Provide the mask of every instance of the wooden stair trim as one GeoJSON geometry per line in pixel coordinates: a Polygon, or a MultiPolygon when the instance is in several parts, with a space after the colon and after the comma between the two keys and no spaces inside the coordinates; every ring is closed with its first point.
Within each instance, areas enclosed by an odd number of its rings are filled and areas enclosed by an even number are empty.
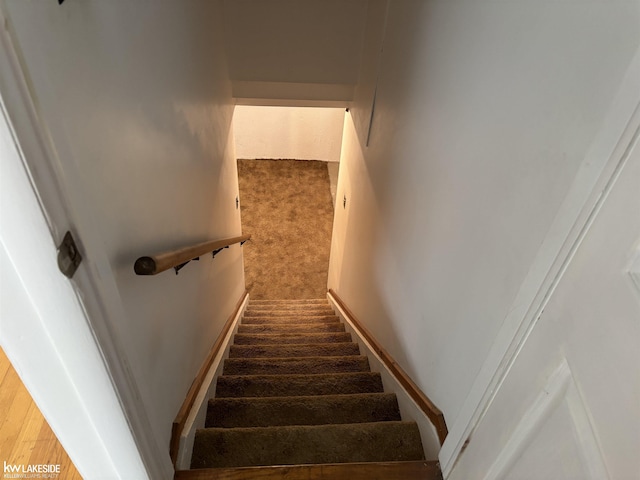
{"type": "Polygon", "coordinates": [[[301,465],[253,467],[200,469],[176,471],[174,480],[317,480],[442,480],[441,470],[438,461],[411,461],[409,462],[381,462],[301,465]]]}
{"type": "Polygon", "coordinates": [[[170,456],[175,470],[179,449],[180,441],[180,437],[184,429],[187,419],[199,392],[215,358],[216,358],[232,325],[248,295],[248,291],[246,289],[236,304],[232,313],[224,324],[220,333],[200,368],[188,391],[185,399],[180,409],[173,422],[170,443],[170,456]]]}
{"type": "Polygon", "coordinates": [[[448,431],[444,416],[441,410],[427,397],[393,358],[379,343],[372,334],[347,306],[337,293],[333,289],[329,289],[329,293],[332,298],[347,316],[359,333],[369,344],[385,365],[411,397],[425,415],[429,418],[436,430],[440,444],[441,446],[446,438],[448,431]]]}

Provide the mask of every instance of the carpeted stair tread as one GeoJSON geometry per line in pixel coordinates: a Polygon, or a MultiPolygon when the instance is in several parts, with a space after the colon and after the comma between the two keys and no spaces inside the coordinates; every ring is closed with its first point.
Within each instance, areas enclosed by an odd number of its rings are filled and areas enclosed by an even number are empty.
{"type": "Polygon", "coordinates": [[[380,373],[368,372],[355,372],[353,373],[327,374],[316,374],[308,375],[300,374],[278,375],[247,375],[233,376],[225,375],[218,377],[216,388],[216,398],[261,397],[268,397],[324,395],[368,393],[374,393],[383,392],[383,388],[380,373]]]}
{"type": "Polygon", "coordinates": [[[293,309],[309,309],[328,308],[332,308],[330,303],[326,300],[316,303],[280,303],[260,304],[256,304],[251,302],[246,306],[250,309],[252,308],[261,309],[280,309],[284,310],[293,309]]]}
{"type": "Polygon", "coordinates": [[[369,394],[279,397],[210,399],[208,406],[205,427],[235,428],[240,427],[259,427],[293,425],[312,425],[401,421],[400,414],[395,394],[383,393],[367,393],[369,394]]]}
{"type": "Polygon", "coordinates": [[[253,301],[249,301],[248,308],[279,309],[295,309],[318,308],[330,308],[331,304],[326,299],[311,303],[307,302],[302,303],[298,302],[292,302],[290,301],[286,302],[254,303],[253,301]]]}
{"type": "Polygon", "coordinates": [[[234,335],[234,345],[257,345],[280,344],[301,344],[324,343],[335,343],[352,342],[351,334],[347,332],[327,332],[323,333],[292,334],[288,333],[272,334],[258,333],[260,334],[243,334],[239,333],[234,335]]]}
{"type": "Polygon", "coordinates": [[[208,468],[238,466],[282,465],[331,463],[369,462],[423,460],[424,456],[418,429],[414,422],[377,422],[373,423],[344,424],[239,428],[212,428],[200,429],[196,431],[191,468],[208,468]]]}
{"type": "Polygon", "coordinates": [[[338,323],[340,322],[338,317],[334,315],[328,315],[324,316],[309,316],[305,317],[293,316],[247,316],[243,317],[242,324],[285,324],[289,325],[299,323],[338,323]]]}
{"type": "Polygon", "coordinates": [[[284,300],[276,299],[251,299],[249,302],[249,306],[258,305],[304,305],[317,304],[328,305],[329,303],[326,298],[318,298],[316,299],[282,299],[284,300]]]}
{"type": "Polygon", "coordinates": [[[230,347],[229,358],[259,358],[308,357],[331,356],[351,356],[360,354],[358,344],[353,342],[348,343],[308,344],[289,345],[291,344],[277,345],[233,345],[230,347]]]}
{"type": "MultiPolygon", "coordinates": [[[[381,465],[385,462],[418,462],[425,459],[420,436],[416,422],[402,422],[396,395],[384,392],[380,374],[371,372],[367,356],[361,355],[358,345],[324,298],[298,301],[251,301],[235,334],[216,385],[215,398],[209,400],[204,429],[196,430],[191,468],[202,469],[249,468],[258,466],[321,464],[381,465]]],[[[384,480],[401,480],[393,477],[384,480]]]]}
{"type": "Polygon", "coordinates": [[[309,333],[332,332],[344,332],[345,330],[344,324],[338,322],[329,324],[319,323],[278,324],[239,324],[237,332],[240,333],[309,333]]]}
{"type": "Polygon", "coordinates": [[[223,375],[266,375],[299,374],[340,373],[369,371],[369,365],[367,356],[353,356],[317,357],[289,358],[229,358],[224,361],[223,375]]]}
{"type": "Polygon", "coordinates": [[[329,309],[306,310],[302,311],[294,310],[264,310],[252,309],[244,312],[244,316],[253,317],[257,316],[262,317],[296,317],[301,318],[323,316],[336,316],[336,314],[333,310],[329,309]]]}
{"type": "Polygon", "coordinates": [[[308,315],[335,315],[334,310],[328,306],[316,307],[296,308],[286,308],[254,307],[250,307],[246,309],[244,314],[249,316],[258,315],[269,315],[282,316],[297,315],[301,316],[308,315]]]}

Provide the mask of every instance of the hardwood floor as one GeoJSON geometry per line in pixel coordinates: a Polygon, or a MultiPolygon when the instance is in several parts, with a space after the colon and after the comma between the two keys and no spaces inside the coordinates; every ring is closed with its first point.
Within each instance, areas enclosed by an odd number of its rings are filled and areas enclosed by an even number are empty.
{"type": "Polygon", "coordinates": [[[60,473],[57,478],[61,480],[83,480],[30,396],[2,349],[0,349],[0,461],[12,465],[21,465],[48,464],[60,464],[60,473]]]}

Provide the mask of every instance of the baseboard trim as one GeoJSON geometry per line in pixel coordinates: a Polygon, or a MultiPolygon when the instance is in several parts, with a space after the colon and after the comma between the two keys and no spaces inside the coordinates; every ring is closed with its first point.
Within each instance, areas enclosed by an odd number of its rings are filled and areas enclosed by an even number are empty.
{"type": "Polygon", "coordinates": [[[197,397],[203,386],[213,364],[220,351],[224,349],[227,340],[228,334],[241,314],[249,293],[245,290],[238,301],[232,313],[225,323],[219,335],[199,370],[173,423],[170,444],[170,455],[174,468],[176,467],[180,445],[180,439],[197,397]]]}
{"type": "Polygon", "coordinates": [[[444,416],[442,412],[420,389],[393,358],[379,343],[371,333],[347,306],[337,293],[333,289],[329,289],[329,299],[335,303],[344,314],[347,319],[353,326],[357,334],[364,338],[389,371],[415,403],[426,417],[428,417],[435,429],[441,446],[447,437],[448,431],[444,416]]]}
{"type": "Polygon", "coordinates": [[[318,480],[322,479],[341,480],[402,480],[406,479],[419,480],[442,480],[439,463],[435,461],[408,461],[406,462],[360,463],[300,465],[205,469],[185,470],[177,471],[173,480],[284,480],[299,479],[318,480]]]}

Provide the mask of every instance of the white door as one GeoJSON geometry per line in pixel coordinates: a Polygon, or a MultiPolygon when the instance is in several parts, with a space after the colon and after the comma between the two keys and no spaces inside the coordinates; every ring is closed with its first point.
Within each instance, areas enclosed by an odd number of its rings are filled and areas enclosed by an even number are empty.
{"type": "Polygon", "coordinates": [[[602,205],[539,319],[531,331],[516,359],[450,474],[449,479],[621,479],[640,479],[640,270],[640,150],[637,143],[628,156],[602,205]]]}

